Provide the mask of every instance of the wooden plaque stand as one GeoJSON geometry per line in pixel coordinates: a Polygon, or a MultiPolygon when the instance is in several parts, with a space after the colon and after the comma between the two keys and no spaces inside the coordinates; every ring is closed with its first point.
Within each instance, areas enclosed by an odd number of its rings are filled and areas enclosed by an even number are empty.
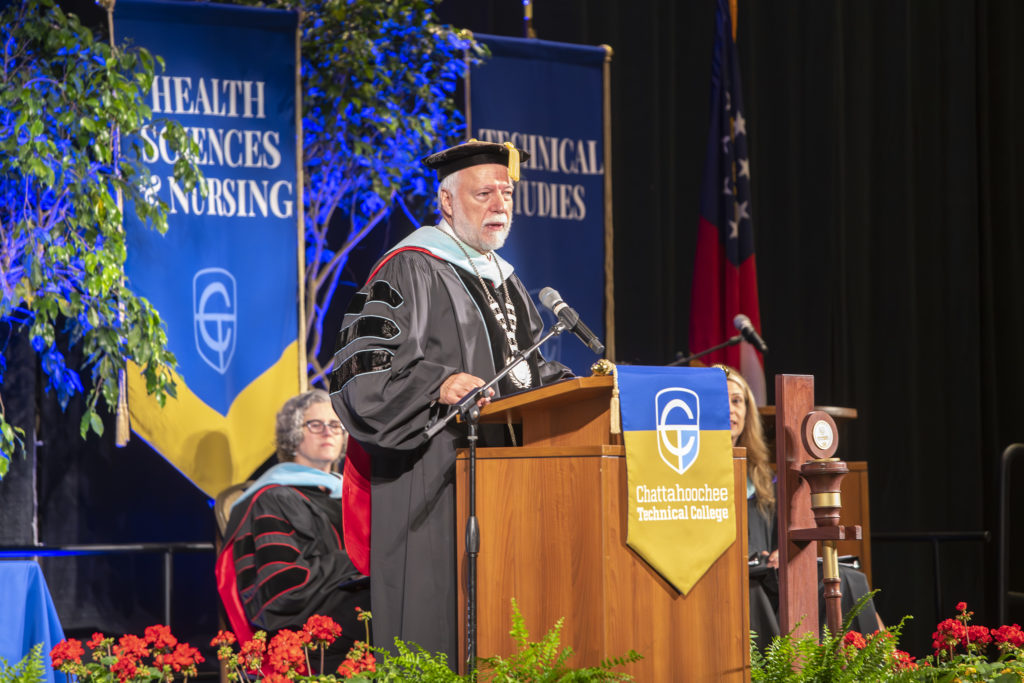
{"type": "MultiPolygon", "coordinates": [[[[521,423],[524,443],[516,448],[479,448],[477,467],[477,508],[481,540],[478,568],[477,644],[479,657],[515,652],[511,636],[511,599],[515,597],[532,640],[538,640],[562,617],[561,644],[573,648],[572,666],[592,666],[634,648],[644,659],[621,669],[641,681],[749,681],[749,602],[745,495],[736,495],[736,542],[721,556],[685,597],[679,594],[626,545],[626,466],[621,434],[611,434],[610,409],[613,377],[593,377],[568,380],[494,402],[482,411],[481,422],[521,423]]],[[[467,453],[460,450],[457,463],[457,538],[462,539],[467,515],[467,453]]],[[[464,544],[459,542],[460,669],[465,667],[466,559],[464,544]]],[[[734,449],[735,492],[746,492],[746,465],[744,449],[734,449]]]]}
{"type": "MultiPolygon", "coordinates": [[[[817,551],[818,541],[860,540],[862,527],[837,524],[826,527],[816,524],[811,504],[811,489],[808,481],[801,477],[801,470],[813,460],[804,436],[806,418],[813,412],[814,377],[806,375],[777,375],[775,387],[776,405],[776,461],[778,482],[779,576],[779,626],[782,633],[794,632],[796,636],[811,633],[818,636],[818,584],[817,551]]],[[[838,594],[833,600],[838,607],[838,594]]]]}
{"type": "MultiPolygon", "coordinates": [[[[850,472],[841,482],[843,506],[840,515],[840,524],[844,526],[861,525],[862,532],[860,538],[848,538],[837,543],[839,556],[850,555],[858,557],[860,561],[860,570],[866,575],[869,587],[873,585],[872,572],[872,563],[868,465],[866,461],[849,460],[844,458],[850,472]]],[[[833,417],[842,433],[849,421],[857,419],[858,411],[854,408],[823,405],[817,405],[812,409],[825,412],[833,417]]],[[[764,425],[766,442],[774,442],[776,437],[775,426],[776,409],[774,405],[758,407],[764,425]]]]}

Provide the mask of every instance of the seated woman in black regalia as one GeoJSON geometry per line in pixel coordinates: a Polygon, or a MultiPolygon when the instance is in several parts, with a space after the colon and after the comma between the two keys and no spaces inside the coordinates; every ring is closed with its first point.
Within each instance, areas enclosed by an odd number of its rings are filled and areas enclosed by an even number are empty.
{"type": "Polygon", "coordinates": [[[285,628],[298,631],[313,613],[330,617],[342,627],[342,634],[328,650],[323,674],[333,674],[355,640],[365,640],[365,627],[357,619],[356,607],[369,611],[369,581],[353,565],[344,547],[341,503],[342,477],[332,470],[341,457],[347,436],[325,391],[313,390],[288,399],[276,417],[277,455],[279,462],[253,483],[233,505],[225,536],[232,547],[238,592],[250,623],[270,633],[285,628]]]}
{"type": "MultiPolygon", "coordinates": [[[[730,428],[733,445],[746,448],[747,462],[747,499],[748,549],[750,561],[750,628],[757,633],[757,646],[763,650],[779,632],[778,613],[778,556],[776,514],[775,474],[753,393],[744,378],[733,368],[723,365],[715,365],[726,373],[730,410],[730,428]]],[[[870,589],[864,574],[845,565],[840,565],[843,615],[870,589]]],[[[852,629],[867,634],[883,627],[872,602],[868,602],[853,623],[852,629]]],[[[819,597],[820,621],[824,620],[825,609],[820,584],[819,597]]]]}

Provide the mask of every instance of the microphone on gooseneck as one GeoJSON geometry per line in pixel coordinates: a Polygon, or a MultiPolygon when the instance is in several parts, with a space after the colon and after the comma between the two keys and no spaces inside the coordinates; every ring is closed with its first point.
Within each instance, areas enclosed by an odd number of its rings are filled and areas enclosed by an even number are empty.
{"type": "Polygon", "coordinates": [[[734,326],[741,334],[745,340],[752,345],[763,354],[768,351],[767,345],[754,328],[749,318],[745,315],[741,313],[735,316],[733,322],[734,326]]]}
{"type": "Polygon", "coordinates": [[[583,323],[578,313],[565,302],[557,291],[550,287],[544,287],[539,294],[539,299],[544,306],[557,316],[559,320],[596,354],[604,354],[605,347],[593,332],[583,323]]]}

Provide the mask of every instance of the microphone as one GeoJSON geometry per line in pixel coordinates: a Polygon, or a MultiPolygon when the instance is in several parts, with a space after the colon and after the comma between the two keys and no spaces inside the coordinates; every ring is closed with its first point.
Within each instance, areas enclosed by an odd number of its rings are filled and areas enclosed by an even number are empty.
{"type": "Polygon", "coordinates": [[[749,318],[745,315],[741,313],[735,316],[733,320],[734,327],[739,331],[745,340],[756,348],[762,354],[767,353],[768,349],[766,344],[753,327],[749,318]]]}
{"type": "Polygon", "coordinates": [[[544,306],[557,316],[559,320],[596,354],[604,354],[605,347],[593,332],[585,325],[576,311],[566,304],[557,291],[550,287],[544,287],[539,294],[539,299],[544,306]]]}

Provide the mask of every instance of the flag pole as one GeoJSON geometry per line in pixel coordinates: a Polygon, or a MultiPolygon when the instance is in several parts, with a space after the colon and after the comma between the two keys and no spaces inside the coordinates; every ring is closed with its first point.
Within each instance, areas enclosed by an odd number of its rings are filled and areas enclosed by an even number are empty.
{"type": "Polygon", "coordinates": [[[602,44],[606,54],[602,69],[602,105],[604,164],[604,242],[605,258],[604,262],[605,278],[605,338],[607,346],[606,358],[614,360],[616,356],[615,333],[614,268],[614,234],[612,178],[612,120],[611,97],[611,63],[614,51],[610,45],[602,44]]]}
{"type": "Polygon", "coordinates": [[[307,312],[306,298],[305,227],[304,194],[304,145],[302,89],[301,75],[302,59],[301,54],[302,24],[305,17],[304,12],[300,9],[295,35],[295,102],[296,182],[298,199],[296,203],[297,229],[298,323],[297,354],[299,392],[306,392],[309,387],[308,331],[306,319],[307,312]]]}

